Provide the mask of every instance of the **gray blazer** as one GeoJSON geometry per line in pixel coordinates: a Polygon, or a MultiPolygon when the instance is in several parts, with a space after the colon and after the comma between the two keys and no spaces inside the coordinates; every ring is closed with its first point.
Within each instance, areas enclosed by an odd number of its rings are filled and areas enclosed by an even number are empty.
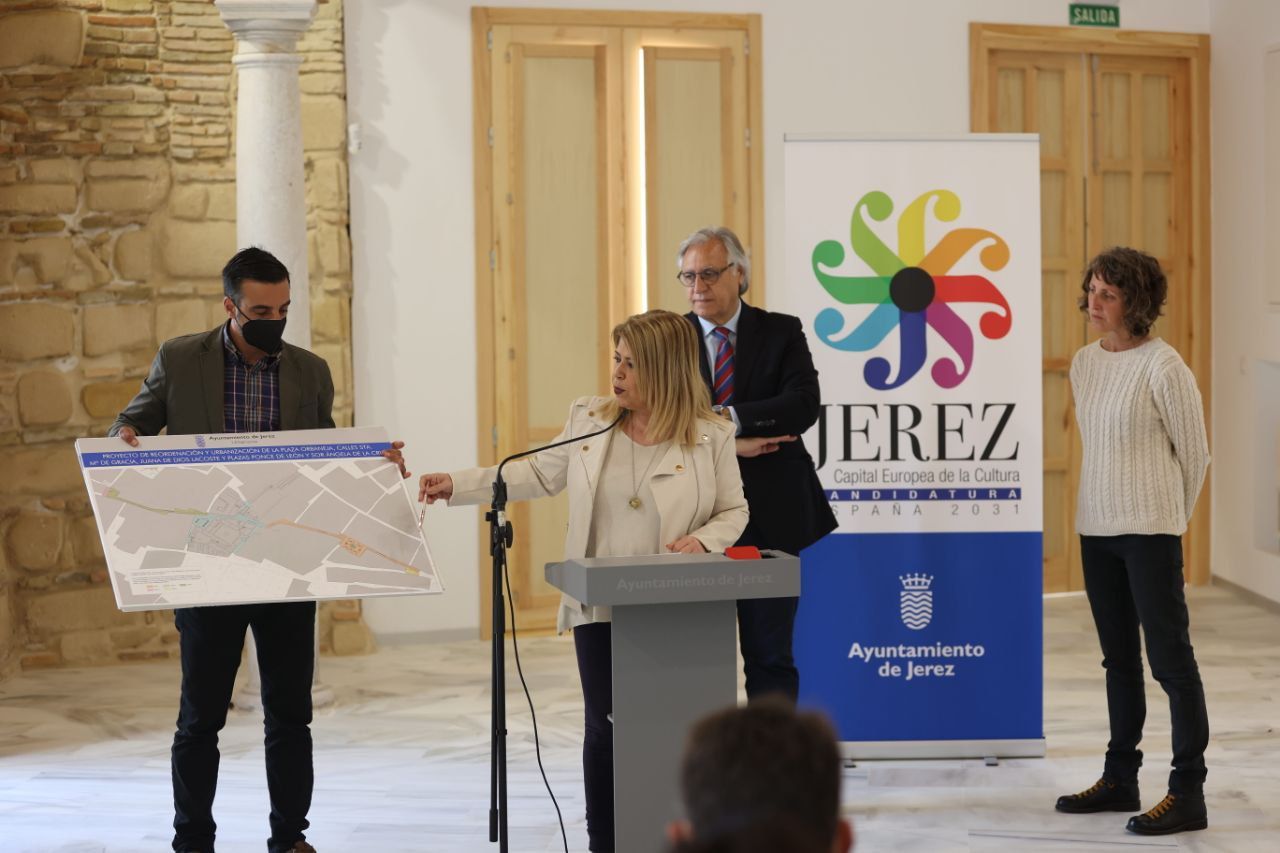
{"type": "MultiPolygon", "coordinates": [[[[119,415],[107,433],[113,437],[124,426],[132,427],[138,435],[156,435],[166,426],[170,435],[223,432],[224,356],[221,325],[210,331],[173,338],[161,346],[139,392],[119,415]]],[[[334,388],[329,368],[323,359],[307,350],[285,343],[279,366],[280,414],[282,430],[333,428],[332,408],[334,388]]]]}

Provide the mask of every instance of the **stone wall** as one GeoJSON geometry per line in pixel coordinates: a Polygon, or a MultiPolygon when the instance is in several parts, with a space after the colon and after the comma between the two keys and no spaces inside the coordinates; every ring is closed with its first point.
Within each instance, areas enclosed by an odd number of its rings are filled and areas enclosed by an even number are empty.
{"type": "MultiPolygon", "coordinates": [[[[0,673],[25,668],[166,658],[176,655],[176,635],[169,612],[123,614],[115,609],[97,532],[72,448],[76,437],[102,435],[121,407],[135,394],[160,341],[212,327],[222,319],[220,268],[235,250],[233,39],[211,2],[166,0],[0,0],[0,543],[0,673]]],[[[301,47],[313,348],[329,362],[336,384],[335,416],[340,425],[351,424],[350,273],[341,2],[323,3],[301,47]]],[[[322,647],[345,653],[364,651],[371,642],[356,601],[322,607],[322,647]]]]}

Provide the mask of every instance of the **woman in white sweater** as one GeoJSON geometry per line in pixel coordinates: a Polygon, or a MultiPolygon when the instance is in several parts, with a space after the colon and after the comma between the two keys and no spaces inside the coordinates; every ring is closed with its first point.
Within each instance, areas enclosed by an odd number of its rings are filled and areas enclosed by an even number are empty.
{"type": "MultiPolygon", "coordinates": [[[[581,397],[570,406],[569,418],[557,441],[596,432],[617,421],[616,427],[593,438],[555,448],[512,462],[503,469],[510,499],[518,500],[554,495],[567,488],[570,506],[564,558],[634,556],[671,552],[719,552],[735,543],[749,519],[736,455],[733,425],[712,412],[708,390],[699,373],[697,334],[684,316],[656,310],[632,317],[613,329],[612,397],[581,397]]],[[[609,607],[589,607],[564,595],[558,617],[558,630],[573,630],[585,706],[584,773],[587,827],[590,851],[613,851],[614,839],[611,632],[609,607]]],[[[424,474],[420,482],[420,500],[447,499],[451,505],[484,503],[490,499],[495,468],[424,474]]]]}
{"type": "Polygon", "coordinates": [[[1173,756],[1167,796],[1151,809],[1128,820],[1128,831],[1154,836],[1207,827],[1203,789],[1208,728],[1204,691],[1189,636],[1189,619],[1184,594],[1181,540],[1202,485],[1209,458],[1202,403],[1194,376],[1173,347],[1149,334],[1167,296],[1167,280],[1155,258],[1134,249],[1112,247],[1092,260],[1085,271],[1079,304],[1101,339],[1077,351],[1070,374],[1084,453],[1075,528],[1080,536],[1085,586],[1101,644],[1111,731],[1102,778],[1083,792],[1059,797],[1056,809],[1072,813],[1139,810],[1138,770],[1143,756],[1139,748],[1146,711],[1139,632],[1144,636],[1151,672],[1169,697],[1173,756]]]}

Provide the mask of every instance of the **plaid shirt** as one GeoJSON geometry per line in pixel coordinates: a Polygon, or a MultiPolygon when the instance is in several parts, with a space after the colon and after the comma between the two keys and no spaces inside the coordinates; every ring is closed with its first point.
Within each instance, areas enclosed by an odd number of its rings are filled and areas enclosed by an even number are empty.
{"type": "Polygon", "coordinates": [[[228,323],[223,329],[224,359],[224,408],[223,431],[229,433],[278,431],[280,426],[279,361],[282,354],[266,355],[253,365],[245,361],[229,336],[228,323]]]}

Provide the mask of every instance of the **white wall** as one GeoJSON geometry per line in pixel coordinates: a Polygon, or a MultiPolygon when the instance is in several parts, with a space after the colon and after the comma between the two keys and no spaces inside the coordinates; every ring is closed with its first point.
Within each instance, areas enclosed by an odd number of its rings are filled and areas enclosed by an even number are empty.
{"type": "MultiPolygon", "coordinates": [[[[1280,4],[1272,0],[1213,0],[1210,4],[1212,51],[1213,214],[1213,335],[1214,369],[1212,495],[1212,566],[1214,574],[1276,601],[1280,601],[1280,556],[1256,548],[1254,533],[1254,477],[1274,474],[1262,469],[1257,458],[1258,437],[1254,433],[1256,405],[1255,376],[1257,359],[1280,362],[1280,314],[1264,308],[1264,276],[1274,276],[1275,234],[1266,235],[1264,193],[1265,166],[1263,56],[1266,48],[1280,43],[1280,4]]],[[[1280,156],[1273,140],[1272,157],[1280,156]]]]}
{"type": "MultiPolygon", "coordinates": [[[[475,463],[474,230],[470,50],[470,0],[361,0],[345,6],[349,121],[359,125],[364,147],[350,159],[354,276],[354,359],[357,424],[383,424],[408,443],[406,454],[415,473],[468,466],[475,463]]],[[[974,21],[1064,26],[1068,13],[1066,0],[702,0],[698,3],[622,0],[595,3],[511,0],[493,5],[751,13],[763,14],[765,173],[767,274],[776,288],[782,265],[782,134],[809,131],[965,133],[969,128],[968,23],[974,21]]],[[[473,630],[479,624],[477,511],[431,508],[427,528],[449,592],[443,598],[367,601],[367,616],[376,633],[473,630]]],[[[1207,0],[1123,0],[1120,11],[1125,28],[1206,33],[1210,27],[1207,0]]]]}

